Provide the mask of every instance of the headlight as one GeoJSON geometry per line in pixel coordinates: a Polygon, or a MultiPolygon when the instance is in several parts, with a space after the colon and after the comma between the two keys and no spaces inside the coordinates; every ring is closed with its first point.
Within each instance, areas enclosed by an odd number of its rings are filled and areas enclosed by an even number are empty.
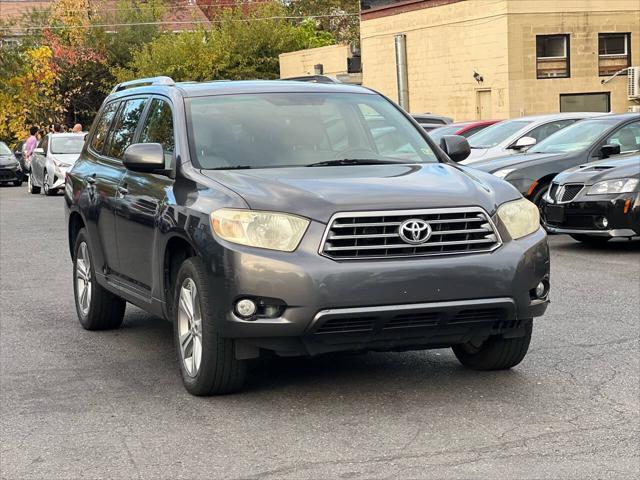
{"type": "Polygon", "coordinates": [[[255,247],[290,252],[295,250],[300,242],[309,224],[309,220],[298,216],[281,213],[261,211],[226,209],[221,209],[211,213],[211,221],[214,232],[221,238],[230,242],[255,247]]]}
{"type": "Polygon", "coordinates": [[[512,168],[510,169],[502,169],[497,171],[493,173],[493,175],[499,178],[503,179],[510,173],[516,169],[512,168]]]}
{"type": "Polygon", "coordinates": [[[540,228],[540,222],[539,211],[536,205],[522,197],[521,199],[505,203],[498,208],[497,214],[513,239],[518,239],[535,232],[540,228]]]}
{"type": "Polygon", "coordinates": [[[610,180],[597,183],[590,187],[587,193],[589,195],[593,195],[616,194],[633,192],[638,187],[639,179],[629,178],[627,179],[622,179],[610,180]]]}

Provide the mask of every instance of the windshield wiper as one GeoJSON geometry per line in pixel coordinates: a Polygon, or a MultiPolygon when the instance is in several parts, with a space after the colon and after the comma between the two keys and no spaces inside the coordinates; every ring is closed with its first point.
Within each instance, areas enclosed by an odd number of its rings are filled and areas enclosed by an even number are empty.
{"type": "Polygon", "coordinates": [[[313,163],[305,166],[310,167],[334,166],[353,165],[365,165],[388,164],[396,164],[405,163],[398,161],[390,160],[368,159],[351,159],[348,158],[344,159],[340,159],[324,161],[313,163]]]}
{"type": "Polygon", "coordinates": [[[210,170],[229,170],[246,169],[250,169],[254,167],[247,165],[236,165],[234,166],[228,166],[211,168],[210,170]]]}

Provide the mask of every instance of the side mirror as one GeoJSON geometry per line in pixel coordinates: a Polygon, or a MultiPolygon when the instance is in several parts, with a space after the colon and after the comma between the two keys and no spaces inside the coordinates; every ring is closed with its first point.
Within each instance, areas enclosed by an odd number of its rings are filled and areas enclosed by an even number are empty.
{"type": "Polygon", "coordinates": [[[449,157],[449,158],[455,162],[460,162],[466,159],[471,154],[470,145],[465,137],[458,135],[444,135],[440,141],[440,147],[449,157]]]}
{"type": "Polygon", "coordinates": [[[43,148],[38,147],[33,150],[33,153],[37,154],[41,154],[44,155],[45,153],[43,148]]]}
{"type": "Polygon", "coordinates": [[[160,170],[164,170],[165,166],[164,154],[163,147],[158,143],[139,143],[130,145],[124,152],[124,156],[123,163],[127,169],[134,171],[150,172],[160,170]]]}
{"type": "Polygon", "coordinates": [[[621,149],[620,145],[616,144],[605,144],[607,145],[603,145],[600,149],[600,153],[602,158],[607,158],[613,155],[617,155],[621,153],[621,149]]]}
{"type": "Polygon", "coordinates": [[[521,150],[529,148],[537,143],[537,140],[532,137],[524,136],[520,138],[509,148],[516,150],[521,150]]]}

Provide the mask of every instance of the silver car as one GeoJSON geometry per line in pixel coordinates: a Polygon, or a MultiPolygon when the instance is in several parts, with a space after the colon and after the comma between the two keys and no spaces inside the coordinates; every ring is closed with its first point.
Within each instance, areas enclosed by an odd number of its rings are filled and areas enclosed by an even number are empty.
{"type": "Polygon", "coordinates": [[[66,173],[69,168],[75,163],[79,156],[84,144],[85,133],[52,133],[45,136],[34,151],[31,160],[31,169],[28,181],[28,191],[33,194],[42,192],[46,195],[54,195],[60,190],[64,188],[66,173]]]}
{"type": "Polygon", "coordinates": [[[522,152],[556,132],[570,125],[579,120],[605,114],[594,112],[572,112],[522,117],[503,121],[490,126],[468,138],[471,149],[470,157],[459,163],[466,164],[471,164],[475,162],[501,156],[522,152]]]}

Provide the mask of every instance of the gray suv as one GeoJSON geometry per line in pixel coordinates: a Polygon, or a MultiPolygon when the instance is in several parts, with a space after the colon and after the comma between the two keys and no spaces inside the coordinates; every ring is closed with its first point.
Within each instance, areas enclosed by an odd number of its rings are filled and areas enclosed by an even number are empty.
{"type": "Polygon", "coordinates": [[[99,111],[78,161],[66,177],[65,199],[76,308],[81,325],[89,331],[119,327],[128,302],[173,322],[181,373],[186,389],[197,396],[237,391],[244,384],[246,361],[268,350],[287,357],[342,351],[397,351],[451,347],[462,364],[478,370],[509,369],[524,359],[530,341],[533,317],[543,315],[549,300],[549,256],[545,233],[539,226],[538,210],[511,185],[491,175],[455,164],[470,152],[463,137],[446,136],[437,147],[413,119],[385,97],[363,87],[283,81],[176,83],[164,76],[117,85],[99,111]]]}

